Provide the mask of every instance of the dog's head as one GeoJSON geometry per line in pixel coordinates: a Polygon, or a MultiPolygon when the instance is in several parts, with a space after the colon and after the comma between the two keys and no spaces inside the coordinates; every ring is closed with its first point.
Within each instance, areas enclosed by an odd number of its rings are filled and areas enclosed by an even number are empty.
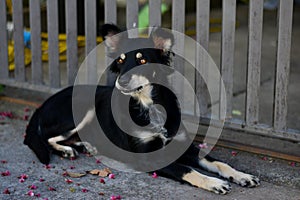
{"type": "Polygon", "coordinates": [[[115,85],[122,93],[130,95],[136,98],[145,106],[149,105],[151,102],[151,92],[152,88],[151,84],[151,80],[158,78],[166,78],[166,76],[172,72],[171,66],[169,70],[159,71],[155,70],[150,66],[156,64],[161,64],[166,66],[170,66],[170,61],[171,49],[174,39],[172,34],[165,30],[158,28],[152,32],[148,38],[128,38],[127,32],[122,32],[117,26],[110,24],[104,24],[101,29],[101,33],[109,52],[109,56],[114,59],[113,63],[111,64],[110,69],[112,72],[117,74],[117,77],[115,85]],[[151,72],[143,73],[146,69],[153,69],[151,72]]]}

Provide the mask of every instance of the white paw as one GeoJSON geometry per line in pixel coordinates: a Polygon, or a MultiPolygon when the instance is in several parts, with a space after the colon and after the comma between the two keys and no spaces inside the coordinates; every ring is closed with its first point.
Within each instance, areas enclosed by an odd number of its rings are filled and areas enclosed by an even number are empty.
{"type": "Polygon", "coordinates": [[[218,194],[226,194],[230,192],[231,191],[231,187],[229,183],[226,181],[221,180],[221,179],[211,177],[207,180],[206,187],[207,188],[203,188],[218,194]]]}
{"type": "Polygon", "coordinates": [[[75,143],[75,145],[80,146],[84,146],[85,149],[87,153],[91,154],[92,155],[96,155],[98,153],[97,148],[93,146],[88,142],[79,142],[75,143]]]}
{"type": "Polygon", "coordinates": [[[78,154],[76,150],[70,147],[66,146],[65,146],[62,151],[62,156],[68,158],[75,158],[78,154]]]}
{"type": "Polygon", "coordinates": [[[256,177],[252,175],[237,171],[234,175],[234,176],[229,177],[230,181],[231,181],[238,184],[243,187],[255,187],[260,185],[260,181],[259,178],[256,177]]]}

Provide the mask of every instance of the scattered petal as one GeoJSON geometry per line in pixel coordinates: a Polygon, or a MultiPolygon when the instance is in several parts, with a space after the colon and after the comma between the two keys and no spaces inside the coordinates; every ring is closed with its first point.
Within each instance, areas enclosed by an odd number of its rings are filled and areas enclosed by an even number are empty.
{"type": "Polygon", "coordinates": [[[68,176],[68,172],[66,171],[64,171],[62,175],[63,176],[68,176]]]}
{"type": "Polygon", "coordinates": [[[28,194],[26,195],[33,196],[35,195],[33,191],[31,190],[26,193],[28,194]]]}
{"type": "Polygon", "coordinates": [[[115,175],[111,173],[111,175],[110,173],[108,177],[111,179],[115,179],[115,175]]]}
{"type": "Polygon", "coordinates": [[[293,162],[288,163],[291,165],[289,166],[295,167],[297,165],[295,164],[297,163],[293,162]]]}
{"type": "Polygon", "coordinates": [[[51,191],[56,191],[56,189],[52,187],[48,187],[48,190],[51,191]]]}
{"type": "Polygon", "coordinates": [[[40,182],[44,182],[46,180],[42,178],[39,179],[40,182]]]}
{"type": "Polygon", "coordinates": [[[101,183],[105,184],[105,180],[102,178],[100,178],[99,182],[100,180],[100,184],[101,183]]]}
{"type": "Polygon", "coordinates": [[[98,164],[102,163],[101,162],[100,159],[97,159],[96,162],[98,164]]]}
{"type": "Polygon", "coordinates": [[[71,169],[75,169],[75,166],[71,165],[73,166],[68,167],[71,169]]]}
{"type": "Polygon", "coordinates": [[[6,172],[1,172],[1,175],[4,176],[10,176],[11,174],[9,170],[4,171],[6,172]]]}
{"type": "Polygon", "coordinates": [[[35,185],[31,185],[27,187],[32,190],[37,189],[37,186],[35,185]]]}
{"type": "Polygon", "coordinates": [[[121,196],[120,195],[116,196],[113,195],[109,198],[112,200],[120,200],[121,198],[121,196]]]}
{"type": "Polygon", "coordinates": [[[3,192],[3,194],[10,194],[10,192],[8,188],[6,188],[3,192]]]}
{"type": "Polygon", "coordinates": [[[21,183],[25,182],[25,179],[24,178],[20,178],[19,181],[21,183]]]}
{"type": "Polygon", "coordinates": [[[231,154],[233,156],[235,156],[239,153],[236,151],[232,151],[231,154]]]}
{"type": "Polygon", "coordinates": [[[35,195],[35,196],[39,198],[40,196],[41,198],[41,194],[39,193],[35,195]]]}
{"type": "Polygon", "coordinates": [[[205,149],[209,148],[208,147],[207,143],[203,143],[198,145],[200,146],[198,147],[205,149]]]}
{"type": "Polygon", "coordinates": [[[264,157],[261,159],[265,161],[269,159],[268,158],[264,156],[264,157]]]}
{"type": "MultiPolygon", "coordinates": [[[[70,160],[76,160],[76,157],[70,157],[70,160]]],[[[74,168],[75,168],[75,167],[74,166],[74,168]]]]}
{"type": "Polygon", "coordinates": [[[69,184],[73,183],[74,182],[70,179],[65,179],[65,182],[69,184]]]}
{"type": "Polygon", "coordinates": [[[46,169],[49,169],[53,167],[49,164],[44,166],[46,169]]]}
{"type": "Polygon", "coordinates": [[[2,165],[3,164],[6,164],[8,162],[5,160],[1,160],[2,165]]]}
{"type": "Polygon", "coordinates": [[[158,176],[156,172],[153,172],[152,177],[153,178],[157,178],[158,176]]]}
{"type": "Polygon", "coordinates": [[[88,192],[88,190],[84,188],[82,190],[83,194],[84,193],[88,192]]]}
{"type": "Polygon", "coordinates": [[[69,191],[73,193],[76,192],[76,189],[72,187],[73,188],[68,189],[71,190],[69,191]]]}

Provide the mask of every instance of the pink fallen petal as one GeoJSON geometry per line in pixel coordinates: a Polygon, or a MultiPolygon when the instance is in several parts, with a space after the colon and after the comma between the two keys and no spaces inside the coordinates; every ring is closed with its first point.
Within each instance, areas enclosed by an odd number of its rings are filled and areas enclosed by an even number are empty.
{"type": "Polygon", "coordinates": [[[296,163],[294,162],[290,162],[290,166],[295,167],[296,165],[296,163]]]}
{"type": "Polygon", "coordinates": [[[152,177],[153,178],[157,178],[158,176],[156,172],[153,172],[152,177]]]}
{"type": "Polygon", "coordinates": [[[75,169],[75,166],[72,165],[71,167],[70,165],[70,169],[75,169]]]}
{"type": "Polygon", "coordinates": [[[119,195],[115,197],[117,198],[115,199],[120,200],[121,198],[121,196],[119,195]]]}
{"type": "Polygon", "coordinates": [[[44,166],[46,169],[49,169],[53,167],[49,164],[44,166]]]}
{"type": "Polygon", "coordinates": [[[35,196],[39,198],[40,196],[41,198],[41,194],[39,193],[35,195],[35,196]]]}
{"type": "Polygon", "coordinates": [[[83,194],[84,193],[88,192],[88,190],[84,188],[82,190],[83,194]]]}
{"type": "Polygon", "coordinates": [[[102,163],[101,162],[100,159],[97,159],[96,162],[98,164],[102,163]]]}
{"type": "Polygon", "coordinates": [[[65,182],[69,184],[74,182],[70,179],[65,179],[65,182]]]}
{"type": "Polygon", "coordinates": [[[25,179],[24,178],[20,178],[19,181],[21,183],[25,182],[25,179]]]}
{"type": "Polygon", "coordinates": [[[108,177],[111,179],[115,179],[115,175],[111,173],[111,175],[110,173],[108,177]]]}
{"type": "Polygon", "coordinates": [[[100,180],[100,184],[101,183],[105,184],[105,180],[102,178],[100,178],[99,182],[100,180]]]}
{"type": "Polygon", "coordinates": [[[26,195],[33,196],[35,195],[33,191],[31,190],[26,193],[28,194],[26,195]]]}
{"type": "Polygon", "coordinates": [[[10,192],[8,188],[6,188],[3,192],[3,194],[10,194],[10,192]]]}
{"type": "Polygon", "coordinates": [[[1,173],[2,176],[10,176],[11,174],[9,170],[5,170],[7,171],[1,173]]]}
{"type": "Polygon", "coordinates": [[[64,171],[62,175],[63,176],[68,176],[68,172],[66,171],[64,171]]]}
{"type": "Polygon", "coordinates": [[[36,185],[35,185],[30,185],[28,188],[33,190],[38,188],[37,187],[36,185]]]}
{"type": "Polygon", "coordinates": [[[232,156],[236,156],[238,153],[239,152],[233,151],[231,153],[232,156]]]}
{"type": "Polygon", "coordinates": [[[40,182],[44,182],[46,180],[42,178],[39,179],[40,182]]]}
{"type": "Polygon", "coordinates": [[[1,160],[2,165],[3,164],[6,164],[8,162],[5,160],[1,160]]]}
{"type": "Polygon", "coordinates": [[[208,147],[207,143],[203,143],[198,145],[200,146],[198,147],[205,149],[209,148],[208,147]]]}
{"type": "Polygon", "coordinates": [[[48,190],[51,191],[56,191],[56,189],[52,187],[48,187],[48,190]]]}
{"type": "Polygon", "coordinates": [[[117,200],[116,196],[112,195],[110,198],[110,200],[117,200]]]}

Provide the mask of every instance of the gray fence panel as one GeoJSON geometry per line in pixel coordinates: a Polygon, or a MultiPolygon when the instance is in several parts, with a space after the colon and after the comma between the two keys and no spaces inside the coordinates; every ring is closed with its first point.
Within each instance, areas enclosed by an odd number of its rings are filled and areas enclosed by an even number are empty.
{"type": "Polygon", "coordinates": [[[14,29],[13,33],[14,47],[14,53],[15,73],[15,78],[17,81],[24,82],[25,80],[25,75],[24,54],[24,40],[23,13],[23,2],[19,0],[12,0],[13,10],[13,19],[14,29]]]}
{"type": "Polygon", "coordinates": [[[152,27],[160,27],[161,25],[161,0],[149,0],[149,26],[152,27]]]}
{"type": "Polygon", "coordinates": [[[7,33],[7,29],[6,4],[6,0],[0,0],[0,42],[1,40],[0,45],[0,77],[1,79],[5,79],[8,78],[8,43],[7,39],[8,39],[7,33]]]}
{"type": "Polygon", "coordinates": [[[111,23],[116,24],[117,22],[117,5],[116,0],[105,0],[104,4],[105,14],[105,23],[111,23]]]}
{"type": "MultiPolygon", "coordinates": [[[[210,1],[208,0],[199,0],[198,2],[197,0],[196,13],[197,13],[196,18],[196,39],[199,44],[207,51],[208,51],[209,38],[209,30],[210,8],[210,1]]],[[[207,76],[208,74],[208,63],[204,63],[206,59],[202,59],[202,55],[198,55],[201,51],[197,45],[196,50],[196,65],[199,66],[199,67],[201,74],[196,73],[195,82],[196,95],[200,104],[200,114],[201,116],[205,116],[207,114],[208,110],[208,100],[209,96],[206,88],[206,84],[203,79],[202,76],[207,76]]],[[[196,109],[194,110],[195,114],[196,114],[196,109]]]]}
{"type": "MultiPolygon", "coordinates": [[[[89,1],[85,1],[85,26],[86,46],[86,56],[95,48],[97,44],[96,42],[97,32],[96,27],[97,29],[96,14],[96,0],[87,0],[89,1]]],[[[89,83],[96,83],[98,77],[97,76],[96,60],[96,56],[95,54],[91,54],[88,61],[87,62],[88,66],[87,79],[89,83]]]]}
{"type": "Polygon", "coordinates": [[[292,26],[293,4],[293,0],[281,0],[280,2],[278,15],[278,38],[277,55],[276,74],[275,85],[274,108],[273,125],[276,130],[286,130],[287,106],[288,86],[289,80],[290,60],[291,40],[292,26]]]}
{"type": "Polygon", "coordinates": [[[246,106],[246,125],[252,125],[258,123],[259,103],[259,94],[260,82],[261,60],[261,44],[262,38],[263,16],[263,1],[259,0],[250,0],[249,21],[249,27],[248,50],[248,60],[247,83],[246,106]]]}
{"type": "Polygon", "coordinates": [[[129,37],[133,38],[138,37],[138,30],[135,28],[138,28],[138,20],[139,4],[138,0],[132,0],[127,2],[126,11],[127,19],[126,26],[129,31],[128,30],[129,37]],[[135,30],[130,30],[130,29],[134,29],[135,30]]]}
{"type": "MultiPolygon", "coordinates": [[[[117,4],[116,0],[105,0],[104,4],[105,14],[105,23],[111,23],[116,24],[117,22],[117,4]]],[[[109,71],[108,70],[106,83],[109,85],[113,85],[114,83],[115,78],[116,78],[115,74],[114,74],[109,71]]],[[[111,62],[112,64],[113,59],[107,56],[106,56],[105,59],[106,66],[110,65],[111,62]]],[[[107,55],[108,49],[107,51],[107,47],[105,50],[106,54],[107,55]]]]}
{"type": "Polygon", "coordinates": [[[77,0],[67,0],[66,3],[66,24],[67,44],[67,67],[68,83],[69,85],[73,84],[75,80],[78,67],[78,52],[77,31],[77,0]]]}
{"type": "Polygon", "coordinates": [[[58,0],[50,0],[48,1],[47,2],[47,6],[48,36],[48,56],[49,62],[48,60],[49,66],[49,76],[50,86],[56,88],[60,87],[60,78],[59,57],[59,51],[58,30],[58,0]]]}
{"type": "Polygon", "coordinates": [[[40,4],[40,0],[30,0],[30,14],[31,42],[31,63],[32,83],[35,84],[42,84],[43,80],[42,68],[41,51],[41,15],[40,4]]]}
{"type": "Polygon", "coordinates": [[[226,108],[226,113],[227,118],[231,118],[232,113],[232,107],[233,85],[233,76],[234,54],[235,33],[236,13],[236,0],[223,0],[222,5],[223,5],[222,18],[222,32],[221,65],[221,72],[225,87],[226,91],[226,98],[221,93],[220,109],[222,110],[226,108]]]}

